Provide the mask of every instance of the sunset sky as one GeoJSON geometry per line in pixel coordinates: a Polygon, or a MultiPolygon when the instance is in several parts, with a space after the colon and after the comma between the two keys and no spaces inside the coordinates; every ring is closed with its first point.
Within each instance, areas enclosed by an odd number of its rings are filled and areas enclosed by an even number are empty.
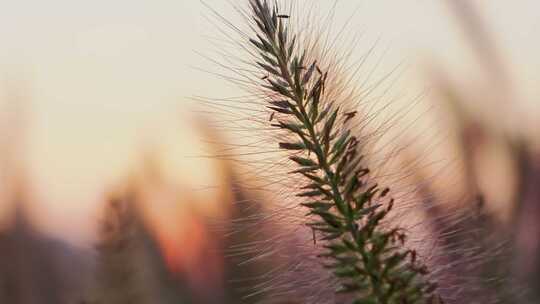
{"type": "MultiPolygon", "coordinates": [[[[212,65],[197,53],[212,54],[214,46],[209,43],[209,36],[216,36],[217,32],[207,18],[211,13],[199,0],[95,0],[91,1],[71,0],[0,0],[0,105],[8,101],[9,90],[21,90],[26,102],[27,142],[25,151],[40,222],[49,231],[75,242],[91,239],[93,224],[99,216],[96,201],[135,165],[144,150],[156,150],[166,164],[168,177],[195,189],[212,183],[207,163],[198,157],[203,151],[190,124],[191,96],[202,95],[212,97],[216,94],[239,95],[237,91],[200,69],[212,70],[212,65]]],[[[381,71],[389,71],[398,63],[405,60],[413,77],[400,85],[414,92],[429,89],[430,83],[421,77],[425,70],[423,64],[437,60],[459,80],[458,74],[475,75],[475,63],[464,43],[465,39],[445,1],[340,0],[337,6],[337,20],[345,19],[358,8],[350,29],[364,33],[358,47],[365,50],[380,37],[382,49],[389,49],[380,67],[381,71]]],[[[474,0],[501,48],[501,54],[510,60],[507,64],[526,107],[538,108],[540,69],[540,3],[535,1],[474,0]]],[[[206,0],[210,5],[234,22],[237,17],[226,0],[206,0]]]]}

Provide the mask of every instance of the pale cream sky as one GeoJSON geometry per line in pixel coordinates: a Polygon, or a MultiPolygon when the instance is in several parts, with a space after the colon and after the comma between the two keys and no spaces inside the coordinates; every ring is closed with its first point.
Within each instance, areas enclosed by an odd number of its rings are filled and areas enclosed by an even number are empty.
{"type": "MultiPolygon", "coordinates": [[[[29,98],[28,160],[41,211],[39,215],[43,221],[48,230],[72,240],[91,236],[91,224],[98,218],[95,200],[134,164],[143,147],[155,144],[169,163],[170,176],[178,176],[186,172],[194,188],[205,181],[201,163],[188,156],[199,154],[192,128],[186,123],[190,106],[189,97],[194,95],[239,94],[217,79],[194,68],[212,69],[211,65],[196,52],[211,53],[212,49],[205,35],[215,36],[216,32],[205,17],[211,14],[198,0],[95,0],[91,1],[69,0],[0,0],[0,79],[18,82],[27,90],[29,98]]],[[[338,18],[345,19],[355,8],[360,7],[350,29],[364,32],[365,45],[360,41],[360,48],[367,49],[375,39],[381,38],[383,48],[389,48],[380,69],[387,72],[400,61],[407,60],[414,76],[425,70],[418,64],[437,59],[457,75],[463,72],[474,75],[474,61],[463,44],[463,37],[444,1],[340,0],[337,9],[338,18]]],[[[540,78],[540,5],[538,1],[474,0],[502,46],[501,53],[510,59],[509,66],[525,99],[536,108],[533,96],[540,96],[538,82],[540,78]]],[[[206,0],[216,9],[234,20],[236,16],[225,0],[206,0]]],[[[430,85],[418,77],[410,81],[408,90],[421,91],[430,85]]]]}

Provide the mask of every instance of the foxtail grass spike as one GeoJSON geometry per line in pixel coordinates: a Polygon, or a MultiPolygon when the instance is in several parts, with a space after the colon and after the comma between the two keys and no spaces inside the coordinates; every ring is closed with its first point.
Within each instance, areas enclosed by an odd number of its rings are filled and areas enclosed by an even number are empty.
{"type": "Polygon", "coordinates": [[[382,303],[443,303],[436,293],[436,284],[428,282],[428,269],[418,261],[416,251],[404,248],[406,235],[403,230],[383,222],[392,209],[394,202],[389,196],[389,188],[382,187],[368,180],[369,170],[362,161],[361,144],[345,123],[356,118],[356,112],[347,112],[325,98],[325,89],[328,72],[319,66],[316,61],[304,63],[306,52],[287,23],[290,16],[281,13],[278,6],[265,0],[251,0],[250,5],[255,25],[251,44],[261,56],[255,64],[266,77],[261,78],[261,87],[269,97],[268,107],[273,110],[277,121],[272,126],[287,133],[291,142],[275,142],[284,151],[291,154],[289,158],[297,168],[289,174],[302,176],[306,185],[303,191],[295,195],[306,200],[302,204],[307,210],[311,220],[308,224],[320,237],[325,251],[321,256],[321,262],[339,280],[340,285],[336,292],[350,294],[354,304],[382,303]]]}

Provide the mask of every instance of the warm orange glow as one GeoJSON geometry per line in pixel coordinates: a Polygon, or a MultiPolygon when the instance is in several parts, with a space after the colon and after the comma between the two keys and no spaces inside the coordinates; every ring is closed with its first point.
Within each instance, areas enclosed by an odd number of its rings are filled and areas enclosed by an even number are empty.
{"type": "Polygon", "coordinates": [[[193,286],[201,287],[206,284],[217,283],[222,274],[223,265],[218,246],[219,242],[215,237],[210,234],[206,226],[196,216],[184,218],[181,231],[171,231],[164,227],[158,229],[157,238],[165,260],[170,271],[174,273],[181,274],[187,278],[193,286]]]}

